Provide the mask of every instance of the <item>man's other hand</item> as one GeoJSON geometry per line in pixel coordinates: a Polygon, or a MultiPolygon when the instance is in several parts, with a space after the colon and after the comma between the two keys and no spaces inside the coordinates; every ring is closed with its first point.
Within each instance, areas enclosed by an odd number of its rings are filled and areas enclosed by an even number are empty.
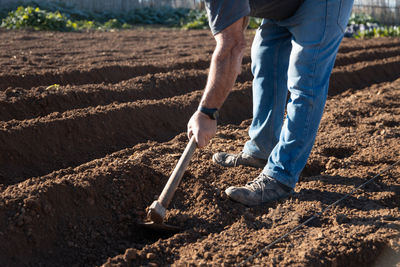
{"type": "Polygon", "coordinates": [[[217,127],[217,121],[215,120],[210,119],[207,115],[199,111],[196,111],[192,116],[188,123],[187,132],[189,140],[194,134],[198,148],[202,148],[206,146],[209,142],[211,138],[215,136],[217,127]]]}

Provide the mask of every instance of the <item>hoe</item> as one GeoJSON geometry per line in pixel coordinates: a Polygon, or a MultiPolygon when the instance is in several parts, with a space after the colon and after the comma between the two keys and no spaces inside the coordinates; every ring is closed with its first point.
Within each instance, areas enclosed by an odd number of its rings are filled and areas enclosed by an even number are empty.
{"type": "Polygon", "coordinates": [[[180,183],[183,175],[197,146],[195,141],[194,136],[192,136],[184,151],[171,175],[168,180],[161,194],[158,199],[151,204],[148,209],[147,222],[139,223],[144,227],[163,232],[179,232],[180,228],[170,225],[164,223],[164,219],[166,212],[166,210],[172,199],[176,190],[180,183]]]}

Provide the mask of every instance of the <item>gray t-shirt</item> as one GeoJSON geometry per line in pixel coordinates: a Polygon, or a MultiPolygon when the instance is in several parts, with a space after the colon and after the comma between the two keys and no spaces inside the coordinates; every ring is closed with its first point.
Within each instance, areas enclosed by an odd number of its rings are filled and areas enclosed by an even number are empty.
{"type": "Polygon", "coordinates": [[[214,35],[218,33],[239,19],[245,16],[251,16],[276,20],[280,20],[285,19],[293,15],[304,0],[205,0],[206,8],[208,15],[210,27],[214,35]]]}

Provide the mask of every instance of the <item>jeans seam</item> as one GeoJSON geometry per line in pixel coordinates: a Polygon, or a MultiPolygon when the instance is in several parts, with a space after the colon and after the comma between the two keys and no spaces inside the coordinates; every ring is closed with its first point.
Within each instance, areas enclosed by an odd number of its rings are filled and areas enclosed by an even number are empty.
{"type": "Polygon", "coordinates": [[[311,91],[313,97],[314,95],[314,91],[315,73],[317,62],[317,60],[316,60],[320,52],[321,46],[321,44],[325,42],[326,36],[327,21],[328,11],[328,4],[326,0],[326,12],[324,30],[323,36],[322,38],[318,45],[318,49],[316,51],[313,56],[313,65],[312,78],[312,82],[311,86],[312,90],[311,91]]]}
{"type": "Polygon", "coordinates": [[[338,15],[336,21],[337,24],[343,33],[344,33],[345,29],[343,29],[340,23],[339,23],[341,11],[343,3],[343,1],[341,0],[339,0],[339,6],[338,15]]]}
{"type": "MultiPolygon", "coordinates": [[[[275,108],[277,104],[278,86],[278,61],[280,53],[279,54],[282,45],[282,41],[280,41],[277,45],[276,51],[274,57],[274,97],[274,106],[275,108]]],[[[272,112],[275,113],[275,109],[273,107],[272,112]]],[[[271,114],[271,117],[274,118],[274,114],[271,114]]],[[[268,149],[271,151],[273,150],[273,147],[270,148],[272,149],[268,149]]],[[[271,134],[274,135],[274,133],[271,134]]],[[[272,130],[273,132],[273,129],[272,130]]]]}
{"type": "MultiPolygon", "coordinates": [[[[326,38],[326,34],[328,10],[328,4],[326,0],[326,13],[324,25],[324,31],[323,36],[319,44],[318,43],[318,48],[314,54],[313,59],[314,62],[312,63],[314,64],[312,73],[311,96],[314,97],[315,91],[314,93],[315,81],[315,73],[317,64],[317,60],[318,56],[320,53],[320,51],[322,43],[324,43],[326,38]]],[[[306,120],[307,125],[306,126],[307,132],[309,131],[310,117],[311,116],[307,116],[307,122],[306,120]]],[[[312,109],[314,109],[314,105],[313,103],[312,109]]]]}

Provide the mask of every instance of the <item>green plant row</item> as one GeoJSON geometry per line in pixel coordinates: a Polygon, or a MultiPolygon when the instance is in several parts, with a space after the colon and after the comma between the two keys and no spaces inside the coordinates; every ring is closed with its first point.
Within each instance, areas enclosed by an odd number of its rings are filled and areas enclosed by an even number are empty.
{"type": "MultiPolygon", "coordinates": [[[[106,11],[100,12],[93,12],[76,9],[70,4],[63,2],[56,2],[42,1],[38,2],[33,1],[25,3],[25,5],[35,8],[39,7],[42,10],[53,12],[57,11],[67,16],[70,20],[77,21],[83,20],[94,21],[101,23],[107,22],[111,19],[117,18],[121,23],[136,24],[149,24],[172,25],[179,25],[182,19],[185,19],[190,11],[190,9],[165,7],[157,8],[147,7],[133,10],[122,14],[112,13],[106,11]]],[[[5,18],[9,12],[16,10],[19,5],[9,4],[0,8],[0,18],[5,18]]]]}
{"type": "Polygon", "coordinates": [[[380,25],[379,21],[375,19],[369,15],[360,13],[356,14],[353,13],[350,18],[346,32],[348,35],[357,39],[371,38],[380,37],[400,37],[400,26],[384,26],[380,25]]]}
{"type": "Polygon", "coordinates": [[[115,19],[111,19],[103,23],[94,21],[84,20],[71,20],[66,15],[59,12],[60,11],[51,12],[43,10],[38,7],[35,8],[30,6],[26,7],[17,7],[17,10],[10,12],[7,17],[2,20],[0,27],[10,29],[29,29],[40,30],[63,31],[83,30],[98,29],[102,29],[106,30],[111,29],[129,27],[129,25],[122,23],[115,19]]]}
{"type": "Polygon", "coordinates": [[[398,26],[383,26],[385,27],[381,27],[365,30],[359,31],[354,34],[354,37],[357,39],[371,38],[380,37],[400,37],[400,27],[398,26]]]}
{"type": "Polygon", "coordinates": [[[36,30],[57,30],[64,31],[69,28],[69,21],[66,17],[59,12],[49,12],[42,10],[38,8],[28,7],[19,7],[16,11],[10,12],[8,16],[2,21],[1,27],[12,29],[28,28],[32,28],[36,30]]]}
{"type": "Polygon", "coordinates": [[[182,21],[181,26],[182,28],[187,29],[205,29],[209,28],[207,15],[206,11],[202,10],[190,10],[190,11],[187,15],[185,21],[182,21]]]}
{"type": "Polygon", "coordinates": [[[371,16],[363,13],[357,13],[359,14],[353,13],[350,17],[348,23],[348,25],[355,24],[361,24],[365,25],[369,24],[378,23],[378,21],[371,16]]]}
{"type": "Polygon", "coordinates": [[[7,16],[2,19],[1,27],[9,29],[24,29],[28,28],[36,30],[45,30],[62,31],[98,29],[105,30],[112,29],[129,28],[133,25],[139,25],[154,24],[181,27],[187,24],[190,19],[194,16],[189,9],[155,8],[144,8],[135,10],[125,15],[117,16],[118,20],[108,15],[103,15],[81,12],[64,8],[63,11],[67,11],[72,13],[65,13],[58,10],[50,11],[43,9],[38,6],[26,6],[28,7],[19,6],[16,10],[8,12],[7,16]]]}

